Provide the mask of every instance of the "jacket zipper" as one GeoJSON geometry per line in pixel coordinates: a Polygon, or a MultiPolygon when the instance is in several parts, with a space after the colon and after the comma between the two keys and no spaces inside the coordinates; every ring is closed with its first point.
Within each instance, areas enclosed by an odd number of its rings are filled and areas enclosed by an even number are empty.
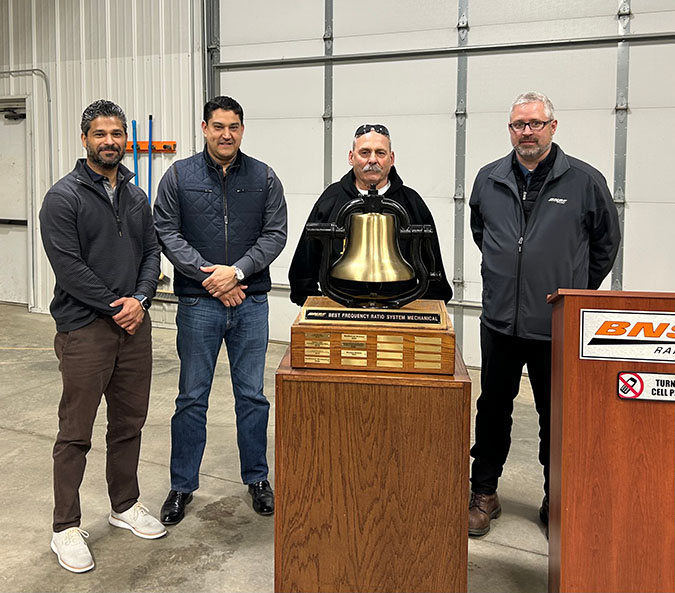
{"type": "Polygon", "coordinates": [[[221,172],[220,177],[223,195],[224,226],[225,250],[225,262],[229,262],[228,255],[228,215],[226,189],[226,172],[221,172]]]}
{"type": "MultiPolygon", "coordinates": [[[[122,223],[121,219],[119,215],[119,208],[116,210],[108,197],[99,192],[98,188],[84,181],[79,178],[76,178],[76,182],[94,191],[98,195],[104,199],[111,208],[116,222],[117,230],[119,237],[123,237],[122,230],[122,223]]],[[[126,182],[123,180],[118,187],[121,191],[122,185],[126,182]]]]}
{"type": "MultiPolygon", "coordinates": [[[[524,241],[524,236],[527,232],[528,223],[534,219],[535,212],[538,208],[540,201],[545,189],[548,184],[546,178],[537,196],[535,204],[530,215],[529,221],[525,219],[524,209],[522,201],[518,201],[521,209],[522,217],[521,222],[525,221],[524,228],[521,224],[521,233],[517,243],[518,253],[517,267],[516,284],[516,303],[513,332],[513,336],[517,336],[517,332],[519,317],[519,307],[521,292],[521,273],[522,253],[524,241]]],[[[523,195],[522,200],[525,201],[527,194],[527,190],[523,188],[523,195]]]]}

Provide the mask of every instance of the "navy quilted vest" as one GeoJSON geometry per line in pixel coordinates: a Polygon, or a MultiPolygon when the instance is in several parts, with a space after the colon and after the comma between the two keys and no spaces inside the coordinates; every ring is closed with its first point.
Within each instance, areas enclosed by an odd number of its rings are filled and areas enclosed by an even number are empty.
{"type": "MultiPolygon", "coordinates": [[[[268,191],[267,179],[268,165],[239,152],[234,163],[228,168],[226,177],[222,173],[222,168],[214,164],[205,148],[203,152],[177,162],[173,167],[177,182],[181,221],[181,232],[189,244],[193,247],[207,260],[215,264],[231,265],[238,261],[255,242],[261,234],[268,191]]],[[[175,269],[174,294],[185,296],[208,295],[200,282],[187,278],[175,269]]],[[[267,293],[271,287],[269,268],[265,269],[246,278],[247,294],[267,293]]]]}

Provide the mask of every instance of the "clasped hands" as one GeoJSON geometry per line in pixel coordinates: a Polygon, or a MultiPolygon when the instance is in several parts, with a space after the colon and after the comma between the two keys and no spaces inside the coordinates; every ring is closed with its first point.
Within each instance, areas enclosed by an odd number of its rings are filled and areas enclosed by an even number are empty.
{"type": "Polygon", "coordinates": [[[212,266],[201,266],[200,270],[211,275],[202,282],[203,287],[214,297],[217,298],[227,307],[236,306],[242,303],[246,297],[244,291],[248,286],[239,284],[233,266],[221,265],[217,264],[212,266]]]}
{"type": "Polygon", "coordinates": [[[131,335],[134,335],[136,331],[141,324],[145,314],[145,310],[138,299],[131,297],[122,297],[109,304],[112,307],[122,306],[122,310],[111,317],[117,324],[131,335]]]}

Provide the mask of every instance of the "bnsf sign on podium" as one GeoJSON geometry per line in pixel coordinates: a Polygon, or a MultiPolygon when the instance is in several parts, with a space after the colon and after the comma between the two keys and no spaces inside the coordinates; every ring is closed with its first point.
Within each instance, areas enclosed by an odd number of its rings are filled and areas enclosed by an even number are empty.
{"type": "Polygon", "coordinates": [[[598,310],[581,309],[580,359],[617,360],[625,360],[645,362],[670,363],[675,362],[675,313],[628,311],[598,310]]]}

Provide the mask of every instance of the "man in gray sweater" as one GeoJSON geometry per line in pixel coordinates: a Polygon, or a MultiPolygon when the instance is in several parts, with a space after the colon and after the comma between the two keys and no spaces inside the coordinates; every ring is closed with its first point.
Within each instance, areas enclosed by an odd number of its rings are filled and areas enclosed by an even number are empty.
{"type": "Polygon", "coordinates": [[[81,117],[81,137],[88,157],[78,160],[73,171],[57,182],[46,194],[40,213],[41,233],[44,247],[56,277],[56,284],[50,309],[56,323],[55,349],[64,384],[59,409],[59,430],[53,451],[55,500],[51,546],[62,567],[77,574],[93,569],[94,562],[85,540],[88,534],[79,527],[81,517],[79,491],[91,442],[94,421],[103,393],[107,401],[106,474],[111,508],[109,524],[131,531],[140,538],[155,539],[167,534],[164,528],[139,501],[137,473],[142,430],[148,410],[152,360],[151,323],[147,311],[155,292],[159,275],[159,250],[148,201],[143,191],[131,182],[134,174],[120,164],[127,142],[126,118],[121,108],[110,101],[100,100],[88,106],[81,117]]]}

